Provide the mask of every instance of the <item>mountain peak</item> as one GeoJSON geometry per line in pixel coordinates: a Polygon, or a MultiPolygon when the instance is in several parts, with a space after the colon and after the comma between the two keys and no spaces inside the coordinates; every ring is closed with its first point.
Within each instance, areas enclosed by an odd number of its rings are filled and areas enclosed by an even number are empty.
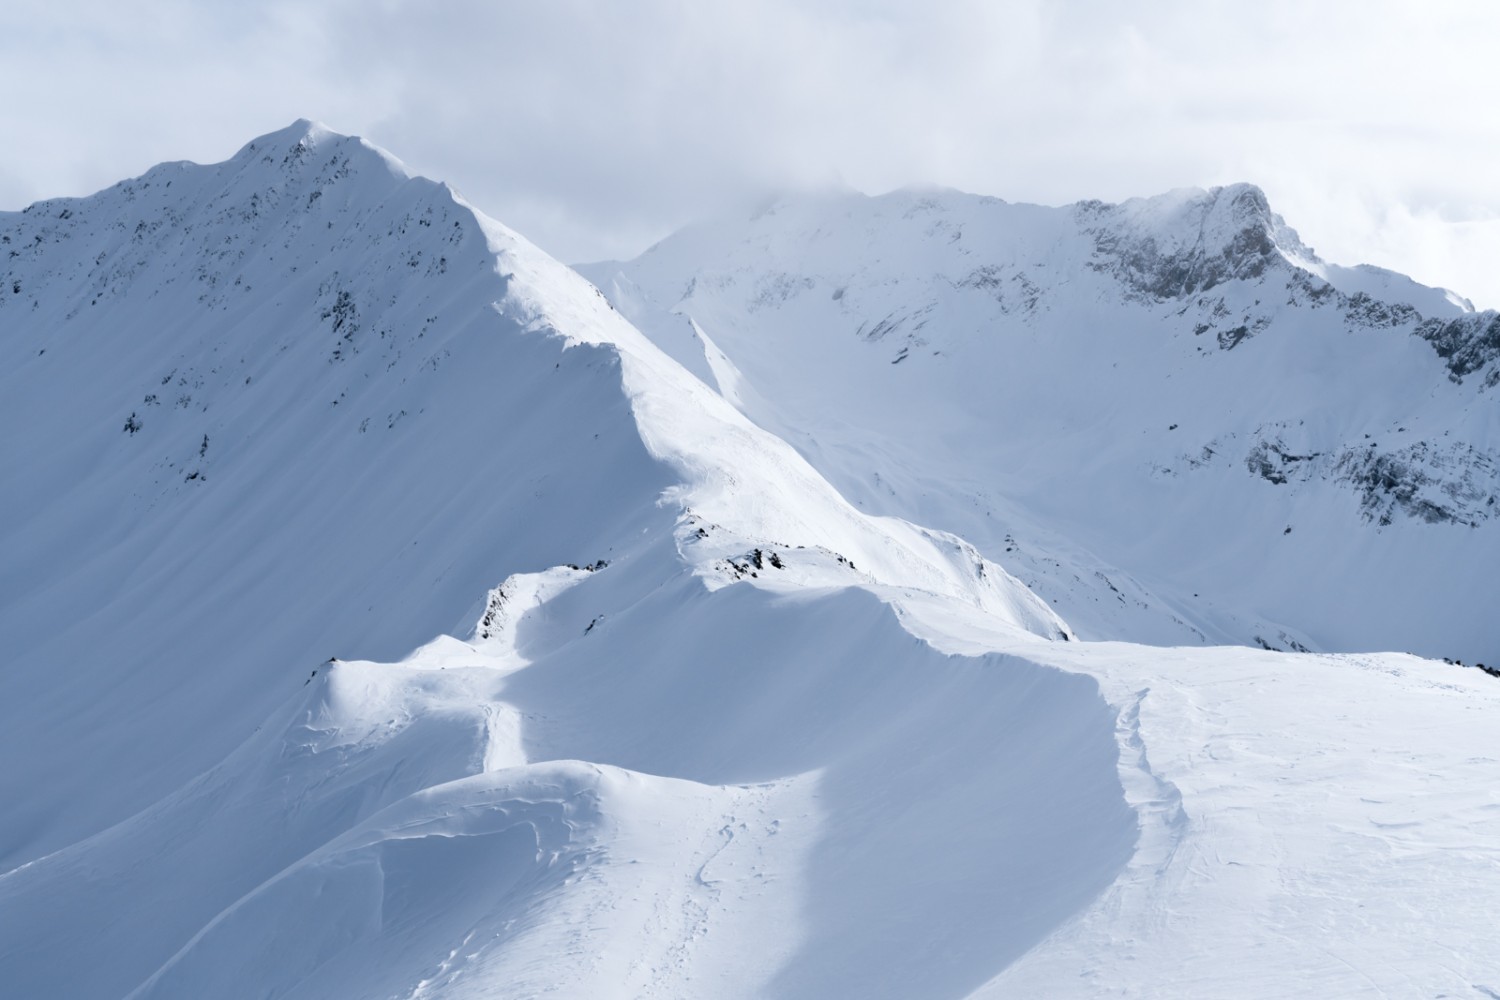
{"type": "Polygon", "coordinates": [[[1203,189],[1195,187],[1181,188],[1154,196],[1130,199],[1115,205],[1094,201],[1083,202],[1074,208],[1082,221],[1104,220],[1153,239],[1161,246],[1179,248],[1197,247],[1207,252],[1222,251],[1245,233],[1259,233],[1275,241],[1286,236],[1300,254],[1307,252],[1296,235],[1272,209],[1263,190],[1249,182],[1203,189]]]}
{"type": "Polygon", "coordinates": [[[304,118],[299,118],[287,126],[259,136],[246,143],[230,158],[231,162],[245,160],[266,155],[273,150],[312,149],[328,141],[350,141],[353,137],[336,132],[319,122],[304,118]]]}
{"type": "Polygon", "coordinates": [[[263,166],[277,166],[294,170],[316,158],[319,153],[341,156],[346,170],[357,166],[379,164],[393,177],[400,180],[412,179],[414,175],[401,160],[382,148],[360,137],[341,133],[320,122],[300,117],[288,126],[255,138],[246,144],[228,160],[227,164],[242,165],[257,163],[263,166]]]}
{"type": "Polygon", "coordinates": [[[1132,290],[1160,299],[1172,299],[1211,288],[1231,278],[1254,279],[1269,269],[1289,263],[1316,267],[1322,263],[1280,216],[1273,212],[1263,189],[1247,182],[1209,188],[1182,188],[1152,197],[1131,199],[1115,205],[1094,201],[1079,202],[1073,209],[1080,228],[1094,239],[1095,267],[1114,273],[1132,290]]]}

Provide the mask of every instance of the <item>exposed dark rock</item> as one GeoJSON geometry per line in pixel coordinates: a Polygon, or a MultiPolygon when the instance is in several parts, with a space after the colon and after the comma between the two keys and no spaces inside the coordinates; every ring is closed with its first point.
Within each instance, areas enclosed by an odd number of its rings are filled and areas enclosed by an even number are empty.
{"type": "Polygon", "coordinates": [[[1277,485],[1286,485],[1293,470],[1302,463],[1308,463],[1320,457],[1321,453],[1296,454],[1286,450],[1284,445],[1279,441],[1261,441],[1251,448],[1246,458],[1246,466],[1252,473],[1277,485]]]}
{"type": "Polygon", "coordinates": [[[1483,383],[1484,387],[1489,388],[1500,382],[1500,365],[1494,364],[1500,357],[1500,313],[1489,311],[1446,321],[1435,319],[1418,324],[1414,332],[1432,345],[1438,356],[1445,361],[1452,380],[1458,382],[1467,376],[1493,365],[1483,383]]]}
{"type": "Polygon", "coordinates": [[[1392,328],[1420,321],[1421,317],[1415,308],[1405,303],[1390,303],[1375,299],[1362,291],[1348,296],[1339,295],[1345,310],[1346,323],[1351,326],[1378,329],[1392,328]]]}
{"type": "Polygon", "coordinates": [[[1333,469],[1336,475],[1360,491],[1363,516],[1382,525],[1390,524],[1398,512],[1431,523],[1456,523],[1474,526],[1494,515],[1493,497],[1500,486],[1496,456],[1459,443],[1443,449],[1422,441],[1395,452],[1378,452],[1374,448],[1346,450],[1333,469]]]}
{"type": "Polygon", "coordinates": [[[1239,186],[1211,191],[1197,207],[1200,230],[1195,241],[1179,249],[1163,249],[1154,236],[1135,233],[1121,223],[1124,211],[1118,206],[1104,206],[1096,202],[1081,203],[1076,209],[1085,230],[1094,240],[1095,255],[1090,267],[1115,276],[1130,290],[1157,300],[1179,299],[1211,289],[1227,281],[1257,279],[1280,260],[1273,235],[1277,225],[1262,192],[1253,187],[1239,186]],[[1214,211],[1227,212],[1234,228],[1226,239],[1212,238],[1204,228],[1214,211]],[[1227,205],[1218,204],[1222,198],[1230,199],[1227,205]]]}

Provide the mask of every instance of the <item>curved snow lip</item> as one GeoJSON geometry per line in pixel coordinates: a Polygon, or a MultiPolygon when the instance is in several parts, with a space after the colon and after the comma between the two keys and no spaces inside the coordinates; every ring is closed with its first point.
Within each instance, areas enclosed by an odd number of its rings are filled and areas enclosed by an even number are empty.
{"type": "MultiPolygon", "coordinates": [[[[951,656],[911,634],[895,614],[891,596],[858,587],[808,589],[729,586],[707,591],[681,572],[618,599],[625,608],[609,615],[607,655],[583,640],[508,678],[505,696],[525,718],[556,720],[527,729],[527,754],[534,759],[571,757],[718,786],[815,777],[815,826],[782,805],[782,834],[808,838],[794,911],[802,928],[762,996],[961,996],[986,981],[1099,896],[1133,857],[1140,826],[1121,785],[1115,714],[1092,677],[1036,664],[1022,655],[951,656]],[[650,623],[670,621],[667,634],[650,623]]],[[[586,589],[611,585],[604,574],[566,597],[583,603],[586,589]]],[[[1019,649],[1014,632],[988,618],[990,629],[1019,649]]]]}
{"type": "MultiPolygon", "coordinates": [[[[503,675],[503,701],[528,722],[524,752],[535,761],[422,788],[387,806],[266,880],[210,920],[130,996],[169,996],[240,980],[310,996],[362,982],[386,992],[418,975],[438,996],[460,976],[494,990],[516,990],[531,956],[550,954],[549,972],[526,984],[591,997],[613,981],[596,967],[624,948],[664,953],[622,996],[707,980],[682,977],[736,974],[708,990],[712,995],[959,997],[986,982],[1097,898],[1133,857],[1139,826],[1122,793],[1114,713],[1093,679],[1006,655],[949,656],[909,634],[878,595],[853,587],[797,593],[738,586],[709,592],[679,569],[664,582],[598,574],[552,598],[587,605],[589,588],[619,588],[606,658],[586,640],[549,648],[540,660],[503,675]],[[630,909],[580,941],[556,936],[582,914],[640,897],[703,914],[683,932],[667,928],[643,939],[630,909]],[[663,628],[673,632],[670,656],[662,656],[663,628]]],[[[435,643],[400,668],[336,663],[325,690],[309,689],[306,713],[329,737],[316,740],[325,753],[351,739],[372,750],[411,723],[383,731],[367,722],[420,707],[429,682],[463,686],[461,646],[435,643]]],[[[532,648],[524,632],[547,624],[522,615],[505,641],[532,648]]]]}
{"type": "MultiPolygon", "coordinates": [[[[500,911],[499,924],[521,918],[587,864],[601,834],[601,794],[621,777],[612,770],[577,761],[553,761],[476,775],[424,789],[384,809],[262,884],[215,917],[128,997],[173,996],[197,983],[237,981],[225,974],[225,962],[266,990],[308,989],[319,981],[330,986],[333,972],[352,973],[350,944],[377,940],[386,947],[408,952],[423,937],[416,922],[450,902],[468,902],[457,894],[468,884],[487,881],[488,906],[500,911]],[[411,928],[392,927],[387,911],[395,904],[411,928]],[[242,936],[251,931],[257,946],[247,954],[242,936]]],[[[367,948],[359,958],[368,963],[379,954],[367,948]]]]}

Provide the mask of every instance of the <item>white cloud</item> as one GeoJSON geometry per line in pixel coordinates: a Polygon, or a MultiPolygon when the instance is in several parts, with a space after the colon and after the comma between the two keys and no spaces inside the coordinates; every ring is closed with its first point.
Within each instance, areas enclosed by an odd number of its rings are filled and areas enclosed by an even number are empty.
{"type": "Polygon", "coordinates": [[[1500,7],[1462,2],[1261,2],[952,2],[946,3],[638,0],[630,4],[557,0],[544,4],[482,0],[260,0],[235,4],[10,1],[10,32],[0,38],[0,82],[11,97],[1,128],[0,204],[96,188],[164,158],[220,159],[250,137],[306,115],[385,144],[415,168],[451,181],[479,205],[566,259],[632,254],[676,225],[768,188],[841,178],[866,191],[928,181],[1019,200],[1055,203],[1087,197],[1114,199],[1185,185],[1255,180],[1309,243],[1337,262],[1374,261],[1500,306],[1500,200],[1492,181],[1500,139],[1487,114],[1500,88],[1500,67],[1487,50],[1500,32],[1500,7]]]}

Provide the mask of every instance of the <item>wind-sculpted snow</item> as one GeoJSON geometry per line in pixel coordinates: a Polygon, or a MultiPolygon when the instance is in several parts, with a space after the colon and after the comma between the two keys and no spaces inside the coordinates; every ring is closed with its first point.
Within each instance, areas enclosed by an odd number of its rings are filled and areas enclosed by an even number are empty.
{"type": "MultiPolygon", "coordinates": [[[[1051,580],[1086,571],[1109,599],[1191,630],[1150,591],[1037,521],[965,538],[857,509],[817,470],[871,461],[891,498],[933,492],[919,510],[948,515],[980,495],[980,478],[944,482],[916,460],[932,439],[869,436],[915,418],[969,446],[994,430],[870,374],[919,371],[946,355],[953,307],[849,275],[747,270],[692,279],[706,302],[739,288],[756,314],[777,318],[818,296],[861,310],[852,343],[787,369],[786,385],[849,364],[842,414],[860,434],[789,428],[769,368],[713,310],[653,330],[675,362],[575,273],[363,142],[301,122],[214,166],[166,165],[91,198],[52,201],[0,219],[11,296],[0,310],[1,459],[21,474],[0,480],[0,633],[6,653],[0,714],[0,984],[22,997],[906,997],[1154,995],[1461,995],[1497,982],[1483,942],[1500,864],[1483,837],[1498,767],[1489,739],[1500,690],[1486,674],[1403,656],[1336,657],[1088,643],[1002,564],[1051,580]],[[796,436],[797,449],[750,418],[756,415],[796,436]]],[[[1476,453],[1404,449],[1402,460],[1340,474],[1414,481],[1410,504],[1446,495],[1470,517],[1489,467],[1476,453]],[[1468,493],[1442,492],[1463,464],[1468,493]]],[[[949,289],[1027,318],[1074,308],[1020,257],[971,267],[949,289]]],[[[1260,423],[1264,489],[1296,489],[1316,461],[1301,423],[1260,423]]],[[[903,218],[940,242],[970,240],[936,197],[912,200],[903,218]]],[[[1026,382],[975,369],[966,399],[999,416],[1026,382]]],[[[1219,622],[1289,646],[1300,636],[1237,609],[1219,622]]],[[[621,276],[610,293],[655,323],[650,290],[621,276]]],[[[1155,468],[1153,484],[1215,471],[1217,457],[1155,468]]],[[[1212,293],[1252,310],[1241,275],[1213,279],[1212,293]]],[[[1048,465],[1032,459],[988,467],[1014,485],[1048,465]]],[[[1217,358],[1238,357],[1277,335],[1272,328],[1217,358]]],[[[1206,261],[1224,228],[1200,222],[1206,261]]],[[[1035,209],[1035,246],[1059,218],[1035,209]]],[[[1244,193],[1225,203],[1236,211],[1264,211],[1244,193]]],[[[1157,240],[1167,257],[1195,242],[1157,240]]]]}
{"type": "Polygon", "coordinates": [[[1468,659],[1500,659],[1500,638],[1477,580],[1500,553],[1500,528],[1495,527],[1497,420],[1491,386],[1493,314],[1476,314],[1464,299],[1376,268],[1322,262],[1248,184],[1046,209],[943,191],[782,199],[748,219],[701,224],[669,237],[636,260],[581,268],[635,323],[758,422],[778,432],[861,508],[949,529],[1005,564],[1087,637],[1177,643],[1272,641],[1281,648],[1401,649],[1468,659]]]}
{"type": "Polygon", "coordinates": [[[999,568],[976,590],[978,560],[904,524],[875,522],[851,509],[794,454],[707,392],[675,391],[673,370],[578,278],[428,180],[407,178],[389,157],[359,142],[302,125],[259,140],[220,166],[166,165],[90,198],[48,202],[2,220],[12,243],[34,247],[9,260],[7,278],[25,289],[5,311],[4,397],[11,432],[0,443],[7,467],[29,470],[2,482],[4,626],[16,699],[35,725],[3,728],[0,751],[26,765],[5,771],[4,791],[30,790],[0,854],[15,864],[114,822],[156,800],[222,756],[281,700],[267,671],[287,682],[326,656],[394,658],[464,619],[503,568],[529,569],[605,558],[682,478],[652,453],[692,473],[706,508],[748,493],[746,533],[838,549],[869,575],[1012,606],[1050,636],[1066,628],[999,568]],[[81,801],[60,781],[94,759],[119,754],[121,716],[160,736],[132,750],[134,767],[81,801]],[[109,697],[80,703],[70,692],[98,687],[109,697]]]}
{"type": "MultiPolygon", "coordinates": [[[[746,586],[707,591],[679,566],[671,533],[659,534],[649,550],[580,579],[541,604],[516,606],[506,633],[436,642],[400,664],[341,662],[323,668],[282,716],[212,772],[150,812],[7,877],[8,910],[32,919],[7,928],[8,978],[74,996],[118,996],[145,980],[140,996],[234,995],[242,982],[285,996],[360,995],[412,989],[425,980],[436,995],[515,995],[560,988],[575,996],[708,995],[824,996],[841,985],[871,996],[962,995],[985,981],[1104,889],[1130,856],[1137,825],[1121,794],[1110,711],[1092,680],[1014,659],[949,657],[903,632],[884,604],[860,590],[787,594],[746,586]],[[57,947],[83,938],[111,961],[59,968],[57,947]],[[123,908],[152,919],[114,920],[123,908]]],[[[526,594],[527,580],[511,580],[501,590],[526,594]]]]}

